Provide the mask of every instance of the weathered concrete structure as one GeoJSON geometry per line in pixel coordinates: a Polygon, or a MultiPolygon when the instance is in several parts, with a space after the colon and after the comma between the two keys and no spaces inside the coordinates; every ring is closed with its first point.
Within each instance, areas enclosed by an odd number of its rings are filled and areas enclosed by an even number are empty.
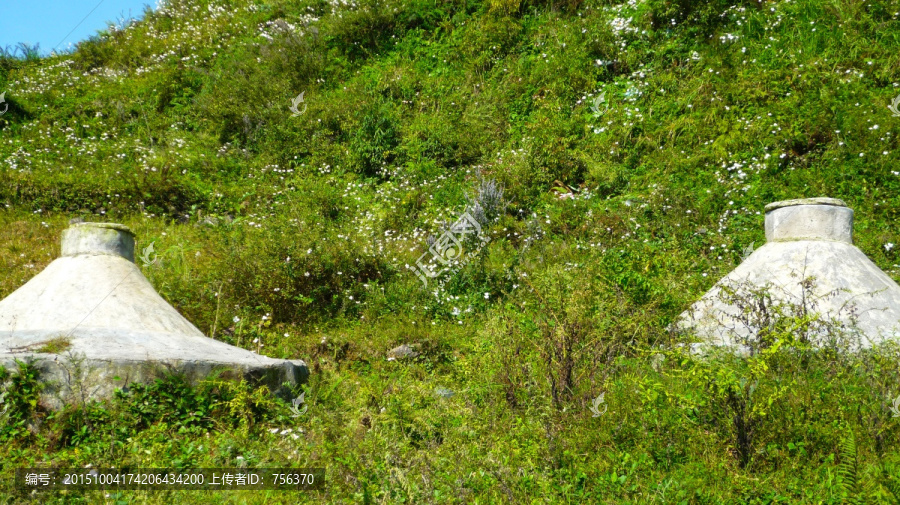
{"type": "Polygon", "coordinates": [[[309,371],[304,361],[273,359],[206,337],[159,295],[134,263],[134,235],[126,226],[104,223],[78,223],[63,232],[61,255],[31,280],[0,302],[0,363],[10,369],[16,359],[32,358],[48,382],[45,399],[51,405],[59,406],[65,399],[104,396],[127,383],[151,379],[166,371],[182,372],[194,381],[220,369],[225,377],[242,377],[269,385],[276,392],[283,393],[282,384],[296,384],[306,380],[309,371]]]}
{"type": "Polygon", "coordinates": [[[825,197],[777,202],[766,205],[765,226],[767,243],[755,251],[680,317],[677,327],[700,337],[710,344],[735,347],[740,352],[749,351],[748,342],[775,325],[778,318],[785,315],[802,318],[804,314],[817,314],[819,319],[807,326],[806,337],[816,345],[836,345],[835,335],[847,349],[867,348],[900,336],[900,287],[852,244],[853,211],[840,200],[825,197]]]}

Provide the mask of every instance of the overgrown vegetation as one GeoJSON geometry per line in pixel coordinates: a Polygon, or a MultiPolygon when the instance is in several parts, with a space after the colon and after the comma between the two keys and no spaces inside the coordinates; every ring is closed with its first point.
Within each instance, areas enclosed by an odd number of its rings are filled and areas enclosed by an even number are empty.
{"type": "MultiPolygon", "coordinates": [[[[137,233],[139,250],[153,243],[158,260],[141,268],[159,293],[213,338],[272,356],[306,359],[312,368],[303,416],[246,383],[214,381],[192,386],[176,378],[129,387],[114,399],[50,412],[40,401],[36,371],[25,364],[3,374],[0,473],[30,465],[178,467],[327,466],[327,490],[309,495],[133,493],[46,496],[46,502],[188,503],[308,501],[350,503],[897,503],[900,478],[900,432],[890,407],[900,391],[900,356],[894,347],[857,353],[811,348],[805,333],[841,329],[814,314],[762,303],[770,311],[750,320],[758,353],[701,359],[680,350],[690,337],[668,331],[677,316],[739,262],[749,245],[764,242],[762,207],[773,200],[822,196],[841,198],[855,211],[855,243],[880,267],[896,277],[900,186],[891,102],[897,93],[899,1],[819,1],[523,0],[171,0],[134,23],[115,24],[69,53],[40,59],[28,47],[0,51],[0,86],[9,109],[0,118],[0,296],[8,295],[57,256],[56,241],[70,218],[125,223],[137,233]],[[424,286],[411,267],[467,209],[478,220],[484,238],[424,286]],[[388,351],[404,343],[415,347],[416,356],[388,360],[388,351]],[[601,393],[607,409],[596,418],[589,407],[601,393]]],[[[750,306],[766,293],[732,291],[750,306]]]]}

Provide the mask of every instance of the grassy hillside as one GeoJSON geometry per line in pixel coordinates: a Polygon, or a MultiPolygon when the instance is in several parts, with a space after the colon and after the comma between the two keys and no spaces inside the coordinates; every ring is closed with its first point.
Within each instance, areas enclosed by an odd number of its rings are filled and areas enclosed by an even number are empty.
{"type": "Polygon", "coordinates": [[[822,196],[841,198],[855,211],[855,245],[898,280],[900,175],[896,117],[888,107],[900,92],[900,0],[756,1],[586,0],[169,0],[134,24],[112,26],[70,53],[44,58],[0,58],[0,89],[10,107],[0,120],[0,296],[8,295],[57,256],[59,236],[71,218],[126,223],[160,259],[142,270],[162,295],[209,336],[272,356],[306,359],[311,369],[307,414],[293,419],[287,405],[234,384],[212,383],[190,388],[172,377],[105,403],[80,404],[55,414],[34,403],[37,385],[24,369],[7,371],[0,451],[0,472],[28,465],[177,467],[276,466],[327,467],[327,490],[315,493],[144,493],[53,495],[45,503],[800,503],[896,503],[900,498],[900,422],[888,408],[900,389],[900,349],[851,355],[811,351],[796,336],[797,319],[788,317],[774,332],[785,342],[750,358],[695,359],[679,350],[691,337],[670,332],[669,323],[741,260],[747,246],[764,244],[763,206],[775,200],[822,196]],[[481,241],[468,242],[459,261],[424,287],[411,268],[450,224],[480,207],[481,241]],[[418,354],[395,359],[387,353],[403,343],[418,354]],[[595,417],[589,407],[602,392],[607,411],[595,417]]]}

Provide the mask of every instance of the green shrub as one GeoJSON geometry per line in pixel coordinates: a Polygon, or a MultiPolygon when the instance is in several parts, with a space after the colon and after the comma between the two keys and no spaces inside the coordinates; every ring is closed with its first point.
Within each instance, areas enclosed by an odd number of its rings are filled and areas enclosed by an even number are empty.
{"type": "Polygon", "coordinates": [[[0,437],[3,441],[15,444],[26,442],[33,436],[34,426],[43,415],[44,409],[40,403],[40,395],[45,385],[40,381],[40,371],[30,362],[16,360],[17,369],[13,372],[8,371],[4,367],[0,367],[0,396],[2,407],[0,414],[0,420],[3,424],[0,428],[0,437]]]}
{"type": "Polygon", "coordinates": [[[212,417],[215,403],[222,399],[214,390],[193,387],[181,376],[172,374],[146,384],[134,383],[116,391],[116,400],[120,404],[128,422],[133,430],[141,430],[160,422],[174,429],[188,429],[194,427],[210,428],[213,424],[212,417]]]}
{"type": "Polygon", "coordinates": [[[401,141],[401,135],[398,121],[394,116],[393,108],[388,103],[382,102],[361,110],[358,114],[358,126],[353,129],[349,144],[351,160],[355,171],[366,177],[386,177],[387,164],[397,162],[397,148],[401,141]]]}

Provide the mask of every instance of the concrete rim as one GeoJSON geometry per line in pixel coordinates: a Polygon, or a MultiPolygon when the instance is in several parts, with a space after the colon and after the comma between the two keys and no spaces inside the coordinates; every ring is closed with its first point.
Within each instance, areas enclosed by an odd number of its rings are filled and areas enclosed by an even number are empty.
{"type": "Polygon", "coordinates": [[[818,197],[816,198],[794,199],[769,203],[765,208],[765,213],[781,208],[802,205],[823,205],[843,207],[847,207],[846,203],[839,199],[824,197],[818,197]]]}
{"type": "Polygon", "coordinates": [[[131,229],[124,225],[116,223],[106,223],[86,222],[81,223],[76,223],[71,225],[71,227],[89,227],[111,229],[127,233],[133,236],[136,236],[134,232],[131,229]]]}

